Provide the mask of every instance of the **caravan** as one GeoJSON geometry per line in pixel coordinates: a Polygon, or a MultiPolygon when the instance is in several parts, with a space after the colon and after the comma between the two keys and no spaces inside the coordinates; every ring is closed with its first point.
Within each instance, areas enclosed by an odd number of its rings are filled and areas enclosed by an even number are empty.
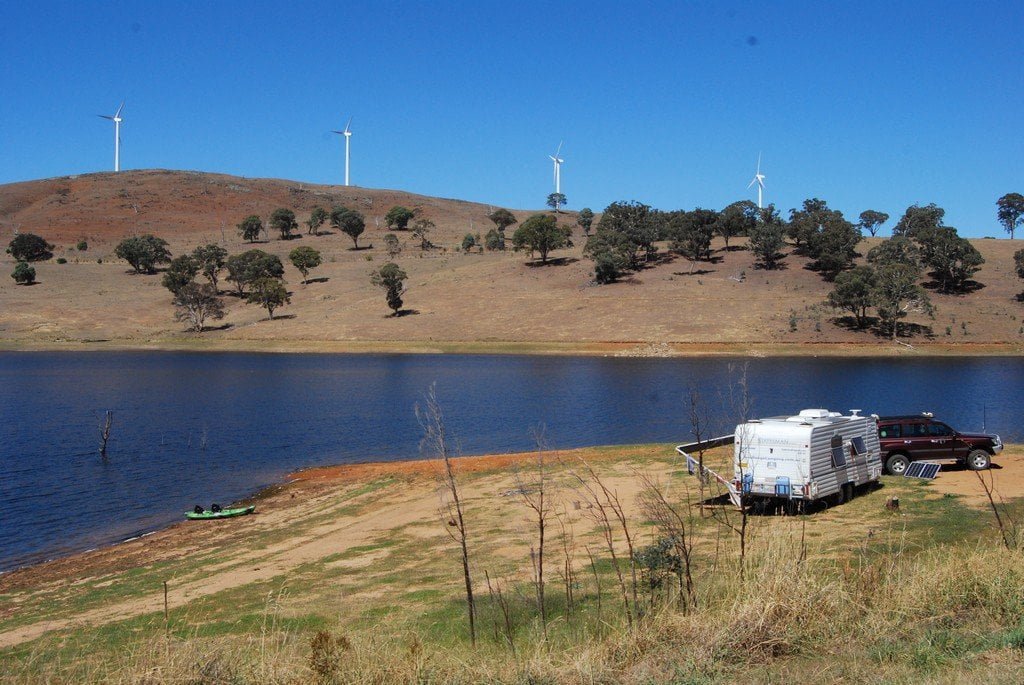
{"type": "Polygon", "coordinates": [[[847,416],[824,409],[804,409],[797,415],[752,420],[736,427],[734,450],[734,485],[744,495],[812,501],[828,497],[838,504],[850,499],[856,486],[878,481],[882,471],[882,465],[875,417],[860,416],[857,409],[847,416]]]}
{"type": "Polygon", "coordinates": [[[876,416],[863,416],[855,409],[847,416],[824,409],[804,409],[798,415],[755,419],[736,426],[735,433],[706,443],[678,446],[677,451],[686,458],[691,473],[703,467],[706,477],[714,478],[726,488],[734,504],[741,506],[752,499],[770,499],[813,501],[828,498],[836,505],[852,498],[855,487],[879,480],[882,468],[876,416]],[[700,465],[688,452],[698,447],[702,449],[730,443],[734,445],[733,478],[729,480],[700,465]]]}

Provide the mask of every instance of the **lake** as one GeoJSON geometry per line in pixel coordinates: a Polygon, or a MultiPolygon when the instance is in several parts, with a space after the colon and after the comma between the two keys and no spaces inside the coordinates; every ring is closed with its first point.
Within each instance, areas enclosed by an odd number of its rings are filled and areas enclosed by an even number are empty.
{"type": "Polygon", "coordinates": [[[961,430],[988,428],[1010,442],[1024,440],[1024,358],[852,359],[848,358],[700,359],[645,359],[586,357],[431,355],[345,355],[151,352],[1,352],[0,369],[0,571],[117,541],[175,522],[195,504],[230,503],[309,465],[420,458],[421,431],[413,409],[432,384],[463,455],[530,450],[539,425],[549,448],[689,440],[688,398],[691,387],[696,389],[724,432],[731,432],[736,416],[728,397],[745,364],[753,417],[783,414],[810,407],[883,414],[931,411],[961,430]],[[100,426],[105,410],[114,411],[107,459],[99,458],[100,426]]]}

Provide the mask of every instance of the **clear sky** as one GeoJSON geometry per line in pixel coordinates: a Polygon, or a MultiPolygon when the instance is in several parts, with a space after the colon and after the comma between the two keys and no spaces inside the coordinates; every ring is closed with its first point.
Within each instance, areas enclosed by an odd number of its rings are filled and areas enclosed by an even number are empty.
{"type": "Polygon", "coordinates": [[[898,217],[909,204],[934,202],[947,209],[947,222],[968,236],[1005,235],[996,220],[995,199],[1009,191],[1024,192],[1024,2],[603,2],[229,2],[11,2],[0,9],[0,183],[112,169],[113,125],[95,115],[112,114],[123,98],[122,169],[187,169],[323,183],[343,182],[343,142],[330,133],[353,115],[352,184],[477,201],[517,208],[541,207],[553,184],[549,156],[563,139],[562,187],[570,208],[602,208],[614,200],[638,200],[662,209],[716,207],[757,195],[747,188],[761,151],[767,201],[786,211],[808,197],[821,197],[852,219],[869,207],[898,217]]]}

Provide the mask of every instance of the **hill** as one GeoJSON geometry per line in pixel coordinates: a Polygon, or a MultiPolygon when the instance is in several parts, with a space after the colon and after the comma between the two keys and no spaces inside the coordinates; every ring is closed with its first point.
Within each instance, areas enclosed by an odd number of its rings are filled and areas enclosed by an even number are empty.
{"type": "MultiPolygon", "coordinates": [[[[755,270],[751,253],[714,244],[714,259],[690,272],[688,261],[669,256],[620,283],[598,287],[591,283],[592,262],[582,257],[583,235],[575,226],[575,248],[554,253],[555,262],[540,266],[521,253],[463,253],[458,249],[465,233],[485,234],[492,226],[487,205],[415,195],[399,191],[316,185],[276,179],[252,179],[205,173],[155,170],[81,175],[0,186],[0,241],[6,244],[16,231],[37,233],[56,245],[55,256],[68,260],[36,263],[39,285],[17,287],[10,278],[0,278],[0,344],[10,347],[65,345],[337,350],[391,349],[585,351],[655,354],[717,352],[814,353],[841,352],[875,354],[907,351],[873,334],[850,330],[832,321],[841,315],[821,305],[830,287],[800,257],[790,254],[782,271],[755,270]],[[240,239],[234,226],[247,214],[268,215],[279,206],[293,209],[301,223],[316,204],[328,207],[341,203],[366,215],[367,229],[355,251],[348,236],[330,230],[284,242],[275,237],[254,246],[282,257],[293,302],[269,322],[264,311],[227,297],[228,314],[217,329],[197,336],[174,321],[170,297],[157,276],[134,275],[114,254],[115,245],[126,235],[151,232],[167,240],[176,255],[207,242],[220,243],[232,254],[254,247],[240,239]],[[423,252],[409,232],[398,232],[404,248],[396,260],[410,275],[405,302],[410,315],[390,318],[382,293],[369,283],[369,272],[389,260],[383,246],[386,211],[400,203],[437,224],[429,238],[438,248],[423,252]],[[298,245],[310,245],[321,251],[325,260],[305,286],[285,256],[298,245]],[[81,239],[89,244],[85,252],[74,249],[81,239]]],[[[932,294],[937,317],[910,319],[923,327],[910,342],[918,350],[959,353],[1021,353],[1021,306],[1015,299],[1023,284],[1014,276],[1012,255],[1022,241],[975,240],[986,262],[976,279],[983,287],[966,296],[932,294]]],[[[575,214],[563,212],[558,221],[574,227],[575,214]]],[[[859,245],[862,253],[881,239],[867,239],[859,245]]],[[[520,222],[533,212],[512,209],[520,222]]],[[[9,275],[14,265],[8,256],[3,267],[9,275]]]]}

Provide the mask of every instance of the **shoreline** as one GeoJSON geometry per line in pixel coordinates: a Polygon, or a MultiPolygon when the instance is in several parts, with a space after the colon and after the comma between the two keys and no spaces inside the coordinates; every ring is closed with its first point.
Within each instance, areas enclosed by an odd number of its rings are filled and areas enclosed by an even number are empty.
{"type": "Polygon", "coordinates": [[[889,340],[860,343],[822,343],[811,342],[777,343],[598,341],[496,341],[372,340],[350,341],[333,340],[245,339],[169,338],[90,340],[38,340],[0,339],[0,352],[88,352],[101,351],[124,352],[186,352],[296,354],[425,354],[583,356],[654,358],[742,357],[749,358],[792,357],[853,357],[876,358],[921,357],[1015,357],[1024,355],[1024,343],[901,343],[893,346],[889,340]]]}
{"type": "MultiPolygon", "coordinates": [[[[287,473],[281,481],[261,486],[248,495],[232,502],[228,506],[256,504],[256,514],[274,512],[293,506],[299,492],[313,496],[333,487],[366,483],[385,478],[400,478],[415,482],[441,474],[435,458],[409,460],[382,460],[307,467],[287,473]]],[[[0,593],[32,585],[34,581],[42,584],[67,581],[79,574],[93,572],[104,565],[134,558],[146,552],[142,548],[152,542],[158,547],[175,546],[186,543],[192,529],[197,529],[196,523],[183,518],[151,530],[135,533],[127,538],[35,562],[0,572],[0,593]]],[[[536,451],[475,455],[454,456],[463,474],[498,471],[536,458],[536,451]]],[[[555,458],[583,453],[630,451],[649,445],[603,445],[557,450],[544,450],[545,455],[555,458]]],[[[230,528],[250,517],[246,516],[214,522],[230,528]]]]}

